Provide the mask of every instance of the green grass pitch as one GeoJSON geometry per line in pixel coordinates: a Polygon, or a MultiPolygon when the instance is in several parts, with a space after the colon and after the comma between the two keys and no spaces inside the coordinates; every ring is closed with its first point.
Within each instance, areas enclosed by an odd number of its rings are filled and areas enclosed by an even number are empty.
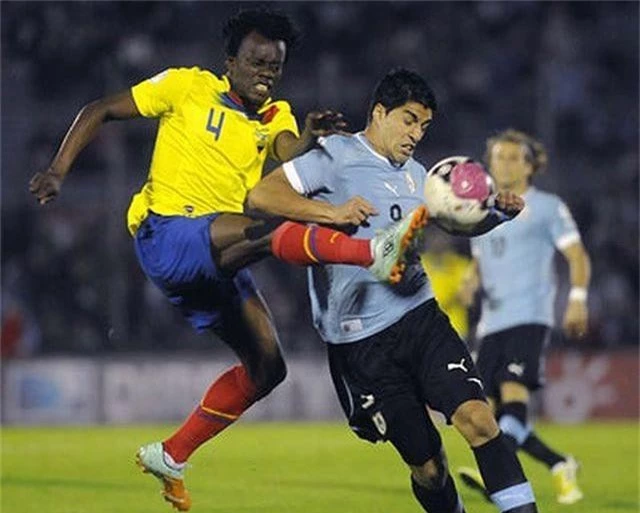
{"type": "MultiPolygon", "coordinates": [[[[421,511],[411,495],[407,471],[389,444],[375,446],[357,439],[344,424],[239,423],[205,446],[193,456],[186,480],[193,496],[192,512],[261,513],[414,513],[421,511]]],[[[5,428],[2,433],[0,511],[4,513],[152,513],[173,511],[161,498],[156,480],[139,472],[133,461],[135,451],[140,444],[160,439],[170,433],[171,426],[86,427],[5,428]]],[[[639,432],[637,423],[604,423],[575,426],[539,425],[538,433],[555,446],[578,456],[583,466],[580,480],[586,499],[572,507],[554,503],[549,473],[543,467],[524,456],[522,460],[536,493],[540,512],[618,513],[639,511],[639,432]]],[[[442,430],[452,468],[473,463],[472,455],[459,435],[450,427],[442,430]]],[[[498,511],[459,484],[468,513],[486,513],[498,511]]]]}

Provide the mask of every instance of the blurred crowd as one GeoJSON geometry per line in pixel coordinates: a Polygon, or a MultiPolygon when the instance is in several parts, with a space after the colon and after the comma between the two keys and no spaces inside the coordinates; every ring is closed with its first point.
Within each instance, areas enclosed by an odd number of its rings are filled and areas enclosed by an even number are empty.
{"type": "MultiPolygon", "coordinates": [[[[289,58],[278,95],[290,100],[301,123],[307,110],[325,106],[343,111],[354,131],[364,127],[370,91],[377,80],[393,66],[406,66],[422,72],[435,87],[441,110],[416,157],[428,166],[439,158],[457,153],[482,158],[485,138],[509,126],[529,132],[544,142],[551,157],[549,172],[536,184],[561,195],[573,211],[594,264],[590,298],[591,330],[584,348],[638,345],[638,2],[486,2],[278,2],[275,7],[290,14],[305,33],[300,46],[289,58]]],[[[73,353],[214,348],[210,339],[196,335],[143,276],[137,265],[124,220],[129,199],[145,180],[152,149],[155,123],[143,120],[108,126],[79,158],[57,203],[39,209],[26,191],[29,177],[48,163],[79,108],[90,100],[124,89],[169,67],[198,65],[222,73],[224,58],[220,37],[222,22],[239,8],[254,5],[246,2],[24,2],[2,2],[2,349],[4,356],[59,352],[73,353]]],[[[322,350],[311,325],[304,272],[269,259],[255,266],[256,277],[272,308],[286,352],[322,350]]],[[[466,240],[453,240],[450,250],[468,255],[466,240]]],[[[559,276],[566,282],[566,269],[558,265],[559,276]]],[[[559,307],[567,287],[559,287],[559,307]]],[[[571,344],[558,336],[554,344],[571,344]]]]}

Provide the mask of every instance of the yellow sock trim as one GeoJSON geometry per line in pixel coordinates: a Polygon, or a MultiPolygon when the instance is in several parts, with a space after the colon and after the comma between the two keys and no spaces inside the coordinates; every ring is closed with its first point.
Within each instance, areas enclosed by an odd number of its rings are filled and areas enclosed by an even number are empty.
{"type": "Polygon", "coordinates": [[[237,415],[233,415],[222,412],[205,407],[201,402],[200,406],[202,410],[208,413],[225,418],[231,420],[236,420],[240,417],[237,415]]]}
{"type": "Polygon", "coordinates": [[[303,248],[308,257],[314,261],[315,263],[319,263],[319,261],[312,252],[310,246],[310,238],[311,228],[307,228],[304,235],[303,242],[303,248]]]}

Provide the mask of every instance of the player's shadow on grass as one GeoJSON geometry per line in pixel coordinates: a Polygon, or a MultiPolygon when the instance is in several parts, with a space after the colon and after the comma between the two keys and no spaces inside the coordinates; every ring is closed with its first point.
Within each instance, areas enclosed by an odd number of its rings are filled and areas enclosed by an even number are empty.
{"type": "Polygon", "coordinates": [[[356,493],[362,493],[368,495],[377,493],[383,495],[406,495],[408,492],[408,486],[404,485],[384,485],[379,483],[361,482],[351,482],[328,480],[323,480],[311,479],[307,480],[301,479],[283,479],[274,481],[273,485],[307,488],[315,490],[321,489],[334,490],[340,489],[356,493]]]}
{"type": "Polygon", "coordinates": [[[63,478],[35,477],[5,477],[0,482],[0,486],[5,487],[15,486],[20,487],[26,487],[41,488],[45,486],[60,488],[76,488],[93,489],[116,490],[129,490],[140,489],[134,484],[129,484],[122,482],[113,482],[89,480],[73,478],[67,479],[63,478]]]}

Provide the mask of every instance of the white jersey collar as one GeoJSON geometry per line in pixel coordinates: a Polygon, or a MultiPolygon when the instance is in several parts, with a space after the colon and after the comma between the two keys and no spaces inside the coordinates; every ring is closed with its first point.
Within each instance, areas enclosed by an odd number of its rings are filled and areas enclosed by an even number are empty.
{"type": "Polygon", "coordinates": [[[367,139],[362,131],[355,134],[356,139],[372,154],[377,158],[381,160],[395,169],[403,169],[406,163],[399,165],[393,164],[390,160],[379,153],[375,150],[367,139]]]}

